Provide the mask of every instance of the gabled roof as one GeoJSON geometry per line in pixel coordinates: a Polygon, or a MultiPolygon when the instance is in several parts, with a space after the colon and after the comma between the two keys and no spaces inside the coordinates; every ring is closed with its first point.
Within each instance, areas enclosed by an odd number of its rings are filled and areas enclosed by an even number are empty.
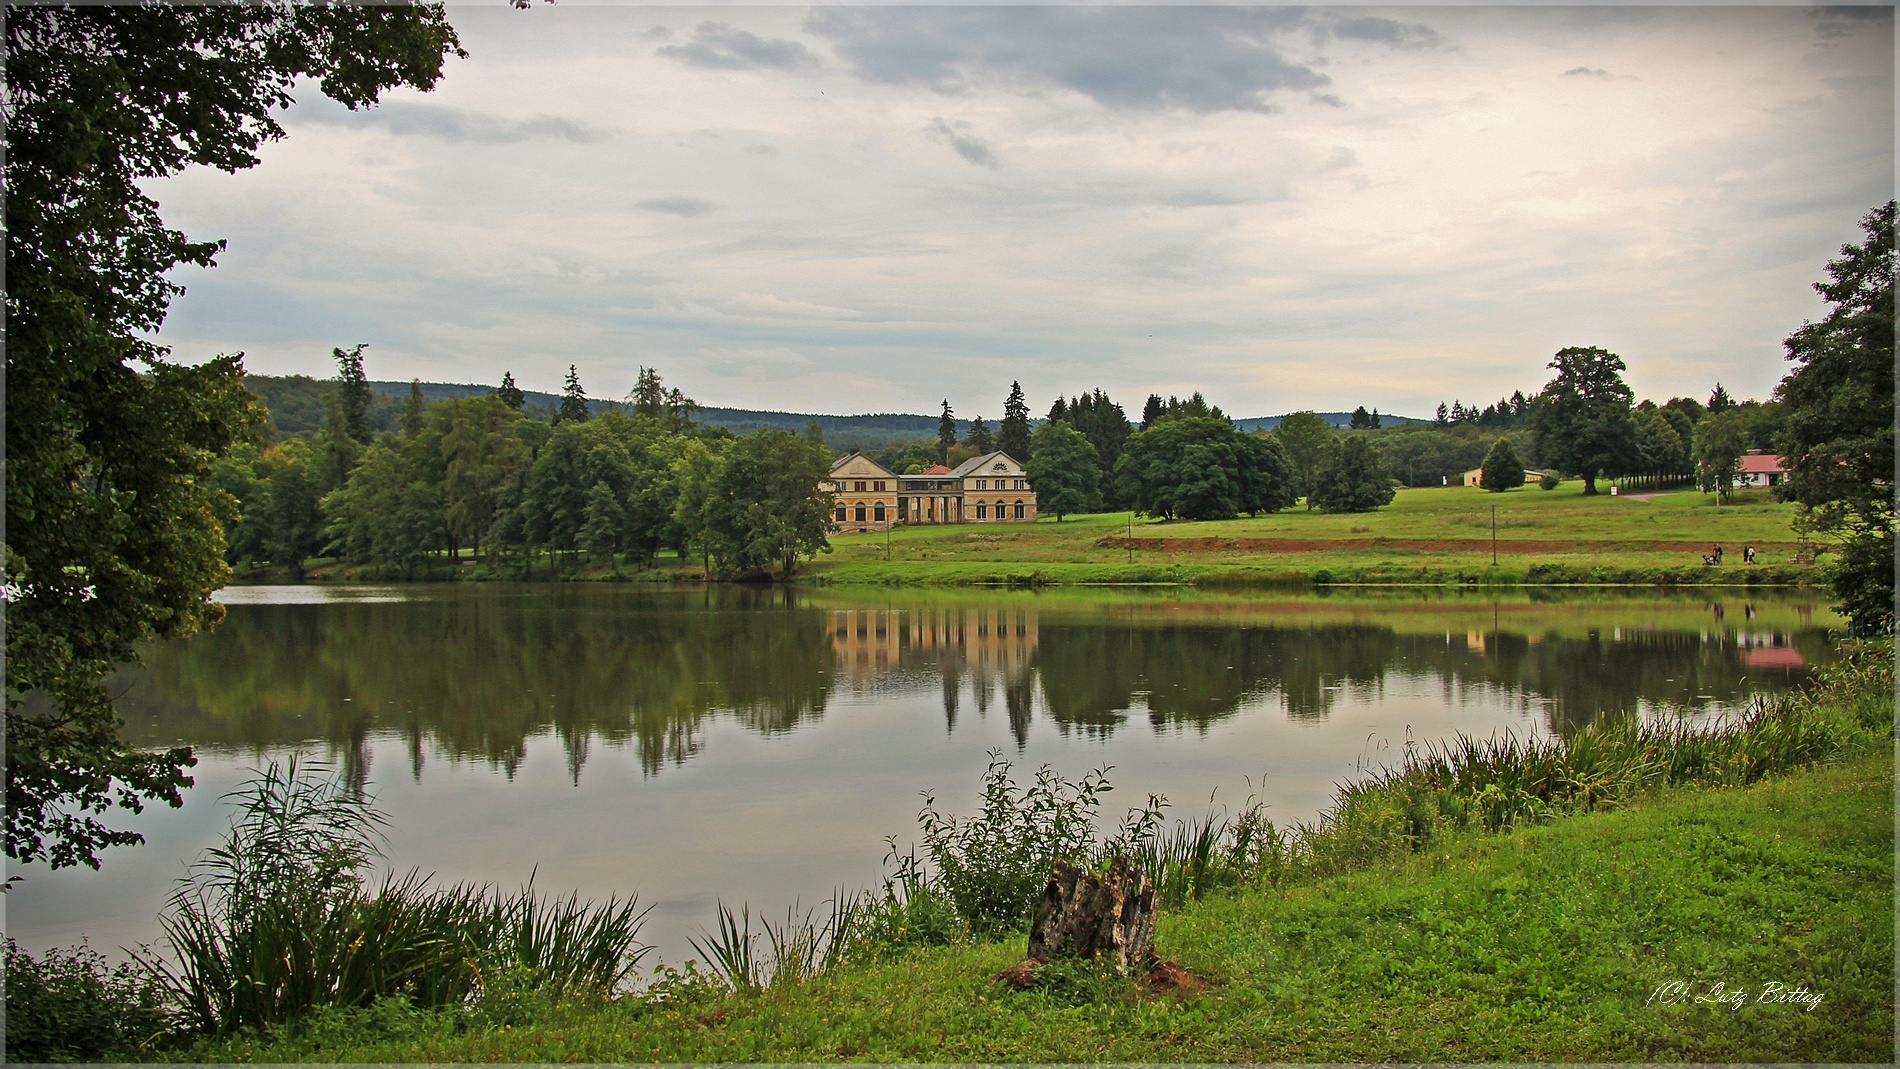
{"type": "Polygon", "coordinates": [[[1016,468],[1020,469],[1020,463],[1002,451],[994,451],[968,460],[949,473],[952,477],[962,477],[975,474],[977,470],[986,466],[996,459],[1000,458],[1016,468]]]}
{"type": "Polygon", "coordinates": [[[1751,451],[1738,459],[1736,471],[1745,474],[1766,474],[1781,473],[1787,470],[1784,460],[1781,456],[1751,451]]]}
{"type": "Polygon", "coordinates": [[[836,474],[843,466],[853,460],[861,459],[876,471],[869,477],[891,477],[892,473],[869,457],[855,449],[834,461],[829,470],[831,474],[836,474]],[[882,473],[881,476],[875,473],[882,473]]]}

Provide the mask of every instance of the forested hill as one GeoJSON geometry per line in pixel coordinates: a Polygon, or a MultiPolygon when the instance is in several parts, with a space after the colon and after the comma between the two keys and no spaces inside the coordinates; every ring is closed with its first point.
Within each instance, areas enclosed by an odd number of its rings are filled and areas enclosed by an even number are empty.
{"type": "MultiPolygon", "coordinates": [[[[878,448],[897,438],[935,440],[939,416],[918,414],[829,415],[716,407],[699,408],[696,418],[703,423],[744,433],[764,427],[800,432],[816,419],[834,448],[878,448]]],[[[325,398],[336,389],[336,380],[296,376],[248,375],[245,385],[265,400],[278,433],[286,435],[310,434],[322,427],[325,398]]],[[[369,417],[372,431],[395,430],[411,386],[409,382],[369,381],[373,396],[369,417]]],[[[419,385],[425,400],[432,401],[482,395],[494,389],[489,385],[423,382],[419,385]]],[[[560,402],[557,394],[525,390],[526,409],[551,415],[560,402]]],[[[1242,418],[1233,422],[1241,431],[1270,430],[1278,426],[1283,416],[1242,418]]],[[[1429,422],[1421,419],[1380,413],[1381,426],[1390,427],[1429,422]]],[[[1334,427],[1350,426],[1352,412],[1322,412],[1319,416],[1334,427]]],[[[589,405],[597,412],[605,411],[616,402],[594,398],[589,405]]],[[[960,439],[970,431],[969,420],[957,420],[960,439]]],[[[1000,419],[992,415],[988,422],[993,432],[1000,419]]]]}
{"type": "MultiPolygon", "coordinates": [[[[743,434],[764,426],[802,433],[813,419],[819,421],[829,443],[840,448],[881,446],[895,438],[936,439],[939,415],[883,414],[844,416],[706,407],[697,410],[696,420],[743,434]]],[[[288,435],[310,434],[322,426],[326,398],[336,390],[336,380],[296,376],[248,375],[245,380],[247,387],[264,399],[278,433],[288,435]]],[[[369,381],[373,395],[369,418],[372,431],[394,430],[412,386],[409,382],[369,381]]],[[[426,402],[482,395],[494,389],[488,385],[422,382],[419,387],[426,402]]],[[[552,413],[560,402],[557,394],[525,390],[526,410],[552,413]]],[[[596,412],[605,411],[616,402],[594,398],[589,405],[596,412]]],[[[970,421],[958,420],[958,437],[968,433],[970,421]]]]}
{"type": "MultiPolygon", "coordinates": [[[[1244,431],[1271,430],[1276,429],[1284,416],[1240,418],[1233,421],[1236,427],[1244,431]]],[[[1379,413],[1380,427],[1392,427],[1426,423],[1430,420],[1379,413]]],[[[1329,425],[1338,428],[1350,427],[1353,416],[1352,412],[1322,412],[1316,414],[1329,425]]]]}

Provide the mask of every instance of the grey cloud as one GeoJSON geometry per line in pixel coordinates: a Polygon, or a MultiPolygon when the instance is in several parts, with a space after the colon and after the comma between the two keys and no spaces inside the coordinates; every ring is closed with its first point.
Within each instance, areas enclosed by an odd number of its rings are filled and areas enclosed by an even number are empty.
{"type": "Polygon", "coordinates": [[[1583,77],[1608,78],[1612,76],[1604,69],[1579,66],[1563,72],[1565,77],[1583,77]]]}
{"type": "Polygon", "coordinates": [[[1817,6],[1806,10],[1807,17],[1815,21],[1817,34],[1832,38],[1867,32],[1891,32],[1891,22],[1894,16],[1894,7],[1883,5],[1860,6],[1817,6]],[[1889,24],[1885,31],[1879,27],[1882,22],[1889,24]]]}
{"type": "Polygon", "coordinates": [[[394,102],[354,112],[326,100],[299,107],[293,114],[297,121],[362,128],[380,126],[398,135],[421,135],[457,143],[503,144],[534,140],[562,140],[583,144],[600,142],[610,136],[609,132],[557,116],[540,114],[524,120],[512,120],[501,116],[427,104],[394,102]]]}
{"type": "Polygon", "coordinates": [[[674,196],[670,197],[648,199],[635,203],[635,207],[645,211],[689,217],[704,215],[718,210],[719,205],[713,202],[690,196],[674,196]]]}
{"type": "Polygon", "coordinates": [[[744,151],[748,153],[762,155],[777,155],[779,151],[775,146],[768,144],[755,144],[746,147],[744,151]]]}
{"type": "Polygon", "coordinates": [[[1329,158],[1317,169],[1317,173],[1331,173],[1351,168],[1358,163],[1356,153],[1353,149],[1343,146],[1337,146],[1329,158]]]}
{"type": "Polygon", "coordinates": [[[723,23],[705,22],[696,27],[690,44],[664,46],[656,50],[658,54],[681,60],[689,65],[715,69],[738,70],[765,69],[790,70],[819,66],[819,58],[799,42],[781,39],[767,39],[723,23]]]}
{"type": "Polygon", "coordinates": [[[952,93],[988,76],[1030,85],[1055,85],[1082,93],[1107,107],[1149,109],[1179,107],[1201,112],[1228,110],[1271,111],[1268,96],[1276,91],[1317,89],[1330,83],[1329,77],[1283,57],[1272,43],[1272,36],[1300,27],[1309,16],[1296,9],[1261,8],[1153,9],[1049,7],[975,8],[891,8],[819,8],[806,20],[807,31],[832,39],[856,76],[876,83],[925,85],[952,93]]]}
{"type": "Polygon", "coordinates": [[[1436,47],[1440,42],[1439,35],[1431,28],[1418,24],[1406,24],[1382,17],[1364,16],[1344,19],[1333,25],[1333,34],[1338,38],[1365,40],[1386,44],[1396,49],[1415,50],[1436,47]]]}
{"type": "Polygon", "coordinates": [[[928,134],[934,139],[946,142],[964,159],[971,164],[992,168],[1000,167],[1000,162],[992,146],[988,143],[967,133],[971,128],[970,123],[959,121],[953,124],[937,116],[927,128],[928,134]]]}

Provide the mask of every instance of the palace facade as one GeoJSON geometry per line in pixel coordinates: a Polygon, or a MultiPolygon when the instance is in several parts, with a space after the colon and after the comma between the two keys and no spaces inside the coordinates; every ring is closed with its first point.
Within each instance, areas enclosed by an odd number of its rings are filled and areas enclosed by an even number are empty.
{"type": "Polygon", "coordinates": [[[819,487],[834,494],[834,520],[843,534],[885,530],[898,523],[920,525],[1013,522],[1033,522],[1037,517],[1035,495],[1019,462],[999,450],[968,460],[953,469],[939,465],[917,475],[896,475],[855,450],[833,464],[829,481],[819,487]]]}

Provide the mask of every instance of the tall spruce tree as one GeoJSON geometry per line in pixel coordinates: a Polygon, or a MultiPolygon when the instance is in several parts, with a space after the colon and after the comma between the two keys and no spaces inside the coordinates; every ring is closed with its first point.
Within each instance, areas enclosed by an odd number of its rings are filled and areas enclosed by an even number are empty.
{"type": "Polygon", "coordinates": [[[952,408],[946,398],[943,402],[937,437],[938,443],[937,458],[938,464],[947,464],[950,451],[957,443],[956,425],[952,408]]]}
{"type": "Polygon", "coordinates": [[[367,384],[362,352],[366,345],[360,343],[349,350],[334,348],[333,353],[338,365],[338,395],[346,433],[357,442],[369,441],[368,410],[371,400],[371,392],[367,384]]]}
{"type": "Polygon", "coordinates": [[[565,381],[562,398],[555,419],[555,423],[586,422],[590,417],[587,398],[578,378],[576,365],[570,365],[565,381]]]}
{"type": "Polygon", "coordinates": [[[985,422],[981,416],[973,418],[966,440],[977,452],[977,456],[986,455],[996,450],[996,444],[985,422]]]}
{"type": "Polygon", "coordinates": [[[519,412],[525,405],[525,394],[516,384],[510,372],[505,372],[502,381],[495,395],[509,408],[519,412]]]}
{"type": "Polygon", "coordinates": [[[996,447],[1020,463],[1027,461],[1031,448],[1031,434],[1029,414],[1024,394],[1019,383],[1014,381],[1004,407],[1004,415],[997,434],[996,447]]]}
{"type": "Polygon", "coordinates": [[[424,425],[424,402],[419,379],[412,379],[411,389],[406,402],[401,424],[402,431],[405,437],[413,438],[422,432],[424,425]]]}

